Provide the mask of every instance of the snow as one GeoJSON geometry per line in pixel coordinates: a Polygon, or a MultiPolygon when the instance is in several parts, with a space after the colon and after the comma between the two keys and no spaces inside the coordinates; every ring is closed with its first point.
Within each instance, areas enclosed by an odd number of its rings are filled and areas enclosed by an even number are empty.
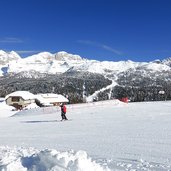
{"type": "Polygon", "coordinates": [[[7,99],[8,97],[12,97],[17,96],[21,97],[26,100],[31,99],[35,99],[35,95],[27,91],[16,91],[14,92],[9,94],[4,98],[7,99]]]}
{"type": "Polygon", "coordinates": [[[8,117],[15,114],[17,112],[12,110],[15,110],[15,108],[11,106],[6,105],[6,102],[4,101],[2,102],[0,102],[0,118],[8,117]]]}
{"type": "Polygon", "coordinates": [[[147,170],[151,171],[158,170],[162,171],[171,170],[171,112],[170,114],[171,105],[171,101],[131,103],[126,104],[115,100],[106,101],[80,104],[71,105],[67,105],[67,117],[71,120],[61,122],[60,109],[59,107],[50,112],[48,107],[45,113],[31,112],[27,110],[21,114],[17,113],[3,103],[0,103],[0,170],[5,171],[80,171],[104,171],[127,170],[147,170]]]}
{"type": "Polygon", "coordinates": [[[60,94],[48,93],[46,94],[36,94],[35,97],[37,99],[43,104],[45,104],[58,103],[63,102],[68,103],[70,101],[62,95],[60,94]]]}
{"type": "Polygon", "coordinates": [[[66,60],[64,61],[73,60],[77,60],[75,61],[84,60],[78,55],[76,55],[70,54],[64,51],[60,51],[62,52],[59,52],[55,54],[55,58],[58,60],[66,60]]]}
{"type": "Polygon", "coordinates": [[[99,62],[98,60],[95,64],[95,62],[90,66],[89,70],[90,72],[94,72],[99,73],[100,70],[100,73],[105,73],[105,69],[108,69],[112,71],[118,72],[122,72],[132,68],[137,68],[135,67],[141,66],[146,64],[148,63],[143,62],[139,63],[141,62],[135,62],[128,60],[130,61],[125,61],[113,62],[105,61],[99,62]]]}
{"type": "Polygon", "coordinates": [[[171,68],[168,66],[164,64],[160,64],[151,62],[147,64],[146,67],[146,68],[154,71],[154,72],[159,71],[170,71],[171,68]]]}
{"type": "Polygon", "coordinates": [[[86,98],[86,102],[93,102],[94,99],[97,99],[98,96],[97,95],[101,92],[103,92],[108,89],[111,89],[110,93],[108,94],[109,98],[110,99],[112,91],[112,87],[116,86],[118,84],[116,82],[112,80],[112,83],[109,85],[108,86],[96,91],[91,95],[87,97],[86,98]]]}
{"type": "Polygon", "coordinates": [[[30,104],[23,109],[25,110],[37,108],[39,108],[39,107],[36,103],[32,103],[30,104]]]}
{"type": "Polygon", "coordinates": [[[130,69],[135,70],[139,68],[147,70],[151,70],[155,72],[158,71],[170,71],[169,61],[167,62],[164,61],[160,63],[157,63],[153,61],[151,62],[134,62],[129,60],[127,61],[120,61],[116,62],[112,61],[105,61],[89,60],[85,58],[83,58],[78,55],[71,54],[63,51],[53,54],[52,54],[48,52],[43,52],[24,58],[20,58],[20,56],[13,51],[9,53],[3,52],[5,51],[0,51],[0,76],[2,76],[6,72],[2,70],[5,66],[6,67],[8,68],[7,72],[10,73],[14,73],[25,72],[27,73],[32,71],[37,72],[44,74],[46,73],[51,74],[58,74],[63,73],[70,69],[77,71],[88,71],[93,73],[97,73],[105,75],[109,72],[109,73],[113,73],[115,75],[121,72],[124,72],[129,70],[130,69]]]}
{"type": "Polygon", "coordinates": [[[88,157],[86,152],[85,151],[81,151],[75,152],[71,150],[66,152],[60,152],[56,150],[48,150],[48,149],[41,151],[32,148],[26,149],[22,148],[18,148],[0,147],[0,154],[3,158],[2,157],[2,162],[7,166],[3,167],[7,170],[11,171],[15,170],[16,171],[24,171],[28,170],[39,171],[45,171],[49,170],[54,171],[66,171],[70,170],[89,171],[108,171],[110,170],[106,168],[101,166],[95,162],[91,160],[92,159],[88,157]],[[12,150],[12,154],[11,156],[11,152],[12,150]]]}
{"type": "Polygon", "coordinates": [[[5,98],[4,97],[0,97],[0,102],[6,101],[5,100],[5,98]]]}
{"type": "Polygon", "coordinates": [[[17,53],[13,51],[9,52],[6,52],[2,50],[0,50],[0,65],[1,63],[6,64],[10,61],[12,60],[16,60],[20,59],[20,57],[17,53]]]}

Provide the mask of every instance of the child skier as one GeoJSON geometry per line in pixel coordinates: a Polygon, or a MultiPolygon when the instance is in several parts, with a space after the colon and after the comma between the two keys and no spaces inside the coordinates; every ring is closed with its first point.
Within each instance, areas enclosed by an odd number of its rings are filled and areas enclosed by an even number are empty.
{"type": "Polygon", "coordinates": [[[66,116],[66,107],[63,103],[60,105],[61,109],[61,114],[62,120],[60,121],[67,120],[68,120],[66,116]]]}

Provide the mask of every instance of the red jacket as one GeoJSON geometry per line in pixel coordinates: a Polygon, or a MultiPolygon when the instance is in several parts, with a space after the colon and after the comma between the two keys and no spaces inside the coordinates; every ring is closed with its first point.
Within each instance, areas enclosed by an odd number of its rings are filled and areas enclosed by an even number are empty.
{"type": "Polygon", "coordinates": [[[65,105],[61,107],[62,110],[65,114],[66,112],[66,106],[65,105]]]}

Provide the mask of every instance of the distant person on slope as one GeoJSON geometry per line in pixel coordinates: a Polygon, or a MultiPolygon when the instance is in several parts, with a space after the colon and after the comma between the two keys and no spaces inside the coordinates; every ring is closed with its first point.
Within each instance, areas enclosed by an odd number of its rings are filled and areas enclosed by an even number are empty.
{"type": "Polygon", "coordinates": [[[68,120],[66,116],[66,107],[63,103],[60,105],[61,109],[61,114],[62,120],[60,121],[67,120],[68,120]]]}

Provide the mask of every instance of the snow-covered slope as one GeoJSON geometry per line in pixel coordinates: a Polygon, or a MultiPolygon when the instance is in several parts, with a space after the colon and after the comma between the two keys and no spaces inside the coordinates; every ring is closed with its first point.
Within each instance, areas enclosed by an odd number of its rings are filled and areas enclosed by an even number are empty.
{"type": "Polygon", "coordinates": [[[67,117],[72,120],[61,122],[60,109],[57,107],[53,114],[48,108],[44,108],[42,113],[35,112],[27,110],[27,114],[16,114],[12,117],[8,117],[10,110],[5,111],[0,107],[0,114],[4,118],[0,118],[0,170],[5,171],[136,171],[141,171],[145,170],[152,171],[166,171],[171,170],[171,150],[170,146],[171,142],[171,111],[171,101],[150,102],[132,103],[124,104],[114,99],[109,101],[105,101],[90,103],[67,105],[67,117]]]}
{"type": "Polygon", "coordinates": [[[36,54],[23,59],[21,58],[20,60],[14,61],[9,62],[8,72],[11,73],[16,73],[24,71],[36,71],[42,73],[55,74],[59,73],[63,73],[67,71],[69,69],[74,66],[80,65],[84,65],[83,64],[85,60],[80,57],[81,56],[69,54],[65,52],[59,52],[55,54],[52,54],[48,52],[41,52],[43,53],[36,54]]]}
{"type": "Polygon", "coordinates": [[[0,50],[0,76],[1,76],[7,72],[8,68],[8,64],[12,61],[16,61],[22,58],[17,54],[17,53],[13,51],[9,52],[6,52],[2,50],[0,50]]]}
{"type": "Polygon", "coordinates": [[[1,76],[6,73],[7,73],[8,68],[8,64],[13,61],[19,61],[17,60],[21,59],[19,55],[15,52],[14,51],[8,52],[7,52],[0,50],[0,76],[1,76]]]}
{"type": "Polygon", "coordinates": [[[0,50],[0,65],[4,65],[9,63],[11,61],[20,59],[20,57],[17,53],[13,51],[9,52],[6,52],[2,50],[0,50]]]}
{"type": "Polygon", "coordinates": [[[112,73],[116,74],[130,69],[134,70],[137,68],[141,68],[146,70],[157,71],[165,71],[170,70],[170,60],[166,60],[162,62],[142,62],[124,61],[114,62],[104,61],[90,60],[83,58],[78,55],[69,54],[69,53],[63,51],[53,54],[52,54],[48,52],[44,52],[30,56],[26,58],[20,58],[19,55],[14,52],[7,53],[3,51],[0,51],[0,74],[1,76],[6,73],[17,73],[25,71],[27,72],[34,71],[41,73],[54,74],[58,74],[63,73],[69,70],[80,71],[88,71],[94,73],[98,73],[106,75],[112,73]]]}

